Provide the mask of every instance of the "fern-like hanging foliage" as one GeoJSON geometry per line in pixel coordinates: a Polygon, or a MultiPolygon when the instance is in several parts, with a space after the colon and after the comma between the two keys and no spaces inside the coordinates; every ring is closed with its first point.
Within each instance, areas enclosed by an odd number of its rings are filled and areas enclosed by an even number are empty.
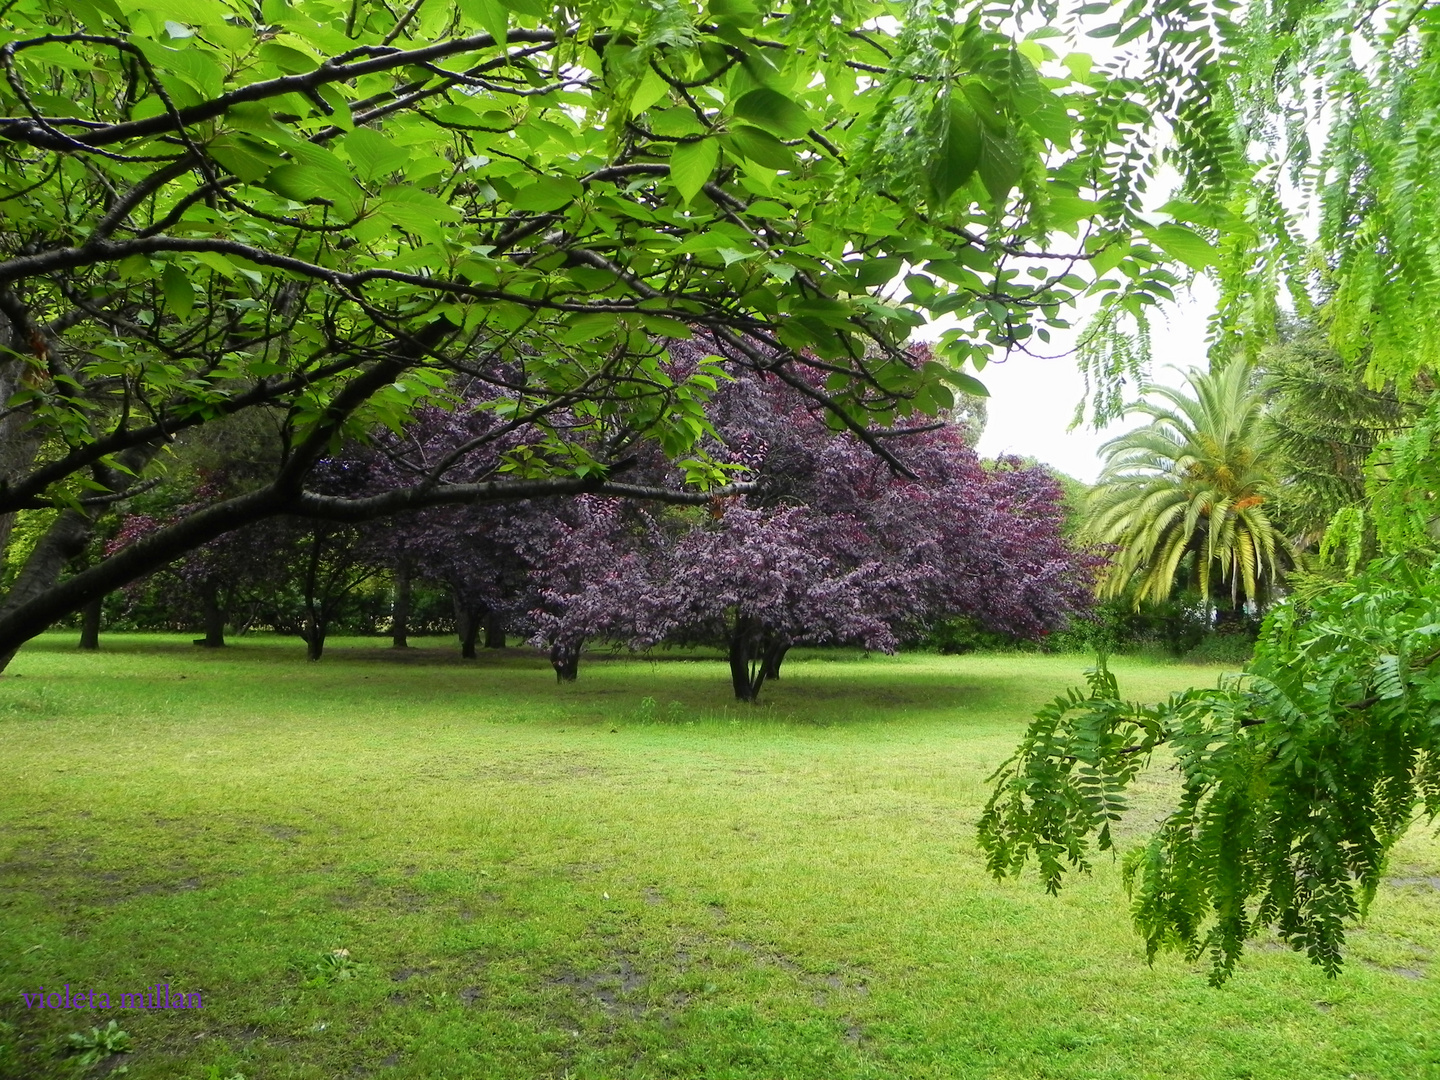
{"type": "Polygon", "coordinates": [[[1266,602],[1283,566],[1295,556],[1289,541],[1276,527],[1267,513],[1275,494],[1274,457],[1262,399],[1245,364],[1233,364],[1216,373],[1191,372],[1187,379],[1191,392],[1153,385],[1133,411],[1151,417],[1149,424],[1111,440],[1102,449],[1106,464],[1088,502],[1086,533],[1092,542],[1114,548],[1111,564],[1097,589],[1104,599],[1132,593],[1135,603],[1166,600],[1178,585],[1192,585],[1207,599],[1228,592],[1228,605],[1235,608],[1241,599],[1259,605],[1266,602]]]}
{"type": "Polygon", "coordinates": [[[1124,869],[1134,920],[1152,960],[1161,950],[1176,949],[1191,959],[1208,956],[1217,985],[1230,977],[1247,941],[1267,927],[1333,977],[1341,968],[1346,928],[1373,901],[1389,852],[1420,811],[1432,825],[1440,811],[1440,562],[1425,568],[1394,558],[1317,596],[1307,609],[1281,604],[1268,618],[1249,671],[1213,689],[1192,689],[1151,707],[1125,701],[1104,665],[1089,675],[1089,692],[1072,691],[1041,710],[1015,755],[997,771],[978,834],[992,874],[1017,875],[1033,857],[1050,891],[1058,891],[1068,870],[1088,870],[1092,853],[1114,847],[1111,825],[1126,813],[1125,789],[1162,748],[1180,774],[1181,796],[1146,844],[1125,854],[1124,869]]]}
{"type": "Polygon", "coordinates": [[[1378,4],[1311,0],[1260,0],[1247,6],[1234,35],[1236,123],[1266,152],[1259,157],[1242,208],[1249,225],[1222,272],[1222,321],[1233,330],[1267,330],[1246,315],[1288,291],[1298,314],[1321,312],[1335,348],[1351,361],[1365,354],[1373,386],[1411,377],[1440,363],[1440,246],[1440,196],[1432,180],[1440,171],[1440,9],[1408,0],[1378,4]],[[1314,236],[1302,237],[1301,222],[1319,221],[1314,236]]]}

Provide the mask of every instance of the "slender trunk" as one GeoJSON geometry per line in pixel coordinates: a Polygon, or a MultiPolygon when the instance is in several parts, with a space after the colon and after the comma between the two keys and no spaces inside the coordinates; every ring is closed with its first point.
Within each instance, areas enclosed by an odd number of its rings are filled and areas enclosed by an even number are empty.
{"type": "Polygon", "coordinates": [[[402,558],[397,561],[395,568],[395,596],[393,608],[392,631],[392,648],[399,649],[408,648],[408,621],[411,607],[412,585],[410,564],[407,559],[402,558]]]}
{"type": "Polygon", "coordinates": [[[489,649],[502,649],[506,647],[506,626],[503,614],[492,609],[487,611],[484,618],[484,648],[489,649]]]}
{"type": "Polygon", "coordinates": [[[213,579],[207,579],[202,587],[201,596],[204,638],[194,639],[194,644],[209,648],[225,647],[225,631],[226,613],[219,599],[219,584],[213,579]]]}
{"type": "Polygon", "coordinates": [[[738,701],[752,701],[749,673],[749,645],[744,635],[737,632],[732,634],[729,646],[729,663],[734,693],[738,701]]]}
{"type": "Polygon", "coordinates": [[[558,640],[551,645],[550,660],[557,676],[557,682],[575,681],[578,674],[578,663],[582,641],[572,641],[558,640]]]}
{"type": "Polygon", "coordinates": [[[98,650],[103,603],[103,597],[90,601],[82,611],[81,633],[78,648],[85,650],[98,650]]]}
{"type": "Polygon", "coordinates": [[[322,605],[316,603],[322,540],[320,527],[316,526],[312,531],[310,551],[307,561],[303,590],[306,614],[302,630],[302,638],[307,646],[307,659],[312,662],[320,660],[323,651],[326,628],[322,605]]]}

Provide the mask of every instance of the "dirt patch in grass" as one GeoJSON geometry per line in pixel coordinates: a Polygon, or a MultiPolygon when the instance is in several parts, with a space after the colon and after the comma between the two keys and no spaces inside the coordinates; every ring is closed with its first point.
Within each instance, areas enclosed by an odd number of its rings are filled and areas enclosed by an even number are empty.
{"type": "Polygon", "coordinates": [[[1384,880],[1386,884],[1396,888],[1412,888],[1440,892],[1440,876],[1414,875],[1389,877],[1384,880]]]}
{"type": "Polygon", "coordinates": [[[622,955],[611,956],[610,963],[599,969],[584,971],[565,969],[544,979],[546,985],[565,989],[578,1007],[599,1010],[610,1015],[622,1013],[637,1019],[648,1011],[646,1004],[637,998],[638,993],[648,985],[649,979],[637,970],[629,958],[622,955]]]}

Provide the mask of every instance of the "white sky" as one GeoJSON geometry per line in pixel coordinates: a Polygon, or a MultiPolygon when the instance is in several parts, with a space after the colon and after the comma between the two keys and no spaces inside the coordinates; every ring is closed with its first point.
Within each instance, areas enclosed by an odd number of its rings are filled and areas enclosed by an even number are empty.
{"type": "MultiPolygon", "coordinates": [[[[989,364],[979,376],[989,389],[988,422],[977,451],[985,458],[1007,453],[1035,458],[1087,483],[1095,481],[1101,465],[1096,452],[1102,443],[1141,422],[1137,419],[1117,421],[1101,433],[1087,426],[1067,431],[1085,388],[1073,355],[1053,360],[1041,360],[1018,354],[1004,364],[989,364]]],[[[1216,301],[1210,284],[1199,279],[1193,297],[1161,310],[1152,320],[1153,367],[1151,381],[1178,386],[1183,380],[1175,369],[1206,368],[1206,321],[1216,301]]],[[[1052,354],[1070,346],[1056,334],[1052,354]]]]}

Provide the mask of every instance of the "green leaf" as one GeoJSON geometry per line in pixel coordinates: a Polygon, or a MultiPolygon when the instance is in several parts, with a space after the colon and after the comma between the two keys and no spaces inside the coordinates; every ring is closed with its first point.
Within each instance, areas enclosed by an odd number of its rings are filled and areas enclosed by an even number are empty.
{"type": "Polygon", "coordinates": [[[679,320],[663,316],[649,315],[642,315],[641,320],[647,331],[658,336],[682,340],[687,340],[693,337],[693,333],[687,324],[679,320]]]}
{"type": "Polygon", "coordinates": [[[792,169],[796,166],[794,152],[772,134],[759,128],[747,125],[738,125],[728,135],[728,141],[738,154],[765,167],[778,170],[792,169]]]}
{"type": "Polygon", "coordinates": [[[1198,234],[1182,226],[1170,224],[1144,230],[1145,235],[1166,253],[1196,271],[1202,271],[1215,263],[1219,253],[1211,244],[1198,234]]]}
{"type": "Polygon", "coordinates": [[[494,38],[497,43],[503,45],[507,42],[509,16],[505,6],[495,0],[459,0],[458,7],[466,17],[478,23],[494,38]]]}
{"type": "Polygon", "coordinates": [[[329,197],[332,191],[332,177],[327,173],[310,165],[300,164],[285,164],[271,171],[266,184],[270,189],[286,197],[299,202],[308,202],[314,200],[331,201],[329,197]]]}
{"type": "Polygon", "coordinates": [[[296,49],[271,41],[260,46],[259,55],[261,60],[274,65],[287,74],[301,74],[311,72],[319,66],[314,58],[296,49]]]}
{"type": "Polygon", "coordinates": [[[233,262],[225,256],[216,252],[202,251],[193,254],[194,259],[207,266],[228,280],[233,280],[238,274],[238,269],[233,262]]]}
{"type": "Polygon", "coordinates": [[[710,0],[709,9],[711,17],[718,23],[746,28],[759,25],[762,19],[757,6],[747,0],[710,0]]]}
{"type": "Polygon", "coordinates": [[[927,179],[936,202],[942,204],[967,182],[981,161],[982,129],[978,116],[968,102],[959,94],[951,94],[945,106],[946,112],[943,136],[927,169],[927,179]]]}
{"type": "Polygon", "coordinates": [[[189,277],[181,267],[170,262],[164,268],[162,275],[162,288],[167,308],[179,319],[188,318],[194,308],[195,294],[189,277]]]}
{"type": "Polygon", "coordinates": [[[227,133],[211,141],[207,147],[210,156],[227,172],[248,183],[253,183],[264,179],[274,167],[284,163],[284,159],[267,145],[245,135],[237,133],[227,133]]]}
{"type": "Polygon", "coordinates": [[[792,99],[768,87],[762,87],[746,93],[734,103],[734,112],[736,116],[749,121],[783,138],[798,138],[804,136],[812,125],[808,114],[792,99]]]}
{"type": "Polygon", "coordinates": [[[1021,167],[1020,151],[1009,138],[997,136],[989,131],[981,131],[981,150],[978,167],[980,177],[992,199],[999,203],[1005,200],[1019,178],[1021,167]]]}
{"type": "Polygon", "coordinates": [[[354,124],[351,114],[350,102],[335,84],[329,83],[317,87],[316,92],[320,97],[332,110],[329,119],[335,126],[347,131],[353,130],[354,124]]]}
{"type": "Polygon", "coordinates": [[[869,258],[858,265],[855,275],[856,286],[866,289],[892,281],[899,274],[904,262],[900,257],[869,258]]]}
{"type": "Polygon", "coordinates": [[[446,225],[459,219],[459,215],[453,208],[438,198],[411,185],[401,185],[385,187],[381,193],[382,201],[372,207],[376,216],[439,245],[444,243],[446,225]]]}
{"type": "Polygon", "coordinates": [[[945,380],[963,392],[972,396],[981,397],[990,397],[988,388],[979,380],[965,373],[951,369],[946,373],[945,380]]]}
{"type": "Polygon", "coordinates": [[[704,133],[704,129],[689,108],[670,107],[651,114],[647,118],[652,131],[668,138],[683,138],[687,136],[704,133]]]}
{"type": "Polygon", "coordinates": [[[727,267],[737,262],[752,258],[760,254],[758,250],[743,250],[726,246],[717,248],[717,252],[722,258],[727,267]]]}
{"type": "Polygon", "coordinates": [[[717,139],[708,137],[694,142],[677,144],[671,153],[670,164],[670,179],[687,203],[691,202],[713,175],[718,162],[719,148],[717,139]]]}
{"type": "Polygon", "coordinates": [[[368,181],[389,175],[401,169],[410,157],[410,149],[399,145],[371,128],[358,128],[345,136],[341,142],[361,179],[368,181]]]}
{"type": "Polygon", "coordinates": [[[517,190],[512,203],[517,210],[535,212],[552,212],[581,197],[582,189],[578,181],[570,177],[541,176],[535,179],[526,186],[517,190]]]}
{"type": "Polygon", "coordinates": [[[644,112],[666,97],[670,85],[652,68],[647,68],[644,76],[640,81],[630,102],[630,114],[633,118],[644,112]]]}

